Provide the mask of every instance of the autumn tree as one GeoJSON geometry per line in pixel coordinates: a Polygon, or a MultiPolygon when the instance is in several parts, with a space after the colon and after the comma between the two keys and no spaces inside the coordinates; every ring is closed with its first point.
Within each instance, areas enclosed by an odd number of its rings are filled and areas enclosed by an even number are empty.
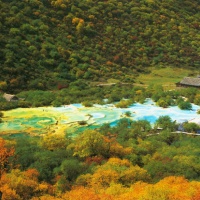
{"type": "Polygon", "coordinates": [[[3,173],[9,170],[12,164],[10,161],[10,157],[11,159],[14,155],[15,151],[14,147],[7,147],[6,145],[6,141],[4,139],[0,138],[0,178],[3,174],[3,173]]]}
{"type": "Polygon", "coordinates": [[[103,135],[101,135],[98,131],[94,130],[86,130],[80,135],[75,138],[75,141],[68,147],[71,148],[72,148],[74,152],[74,155],[78,155],[79,157],[83,157],[83,158],[91,156],[101,155],[103,153],[104,147],[104,142],[103,135]]]}
{"type": "Polygon", "coordinates": [[[18,169],[14,169],[10,173],[4,174],[1,178],[0,184],[0,188],[3,194],[3,199],[14,199],[21,200],[19,199],[25,200],[30,199],[34,196],[41,195],[47,193],[51,186],[47,184],[43,182],[44,183],[39,183],[38,179],[38,175],[39,175],[38,171],[34,169],[29,169],[23,172],[18,169]]]}
{"type": "Polygon", "coordinates": [[[66,148],[68,143],[69,143],[69,139],[65,137],[65,135],[61,133],[57,134],[49,133],[50,134],[46,134],[42,139],[41,137],[40,144],[42,147],[52,151],[57,149],[59,148],[61,149],[65,149],[66,148]]]}
{"type": "Polygon", "coordinates": [[[136,165],[136,166],[132,165],[127,159],[111,158],[107,161],[107,162],[100,166],[96,167],[93,174],[88,174],[79,176],[77,180],[77,183],[81,184],[81,182],[87,185],[97,189],[104,188],[104,189],[109,187],[111,183],[122,184],[126,186],[129,186],[134,183],[138,181],[149,181],[150,177],[145,169],[143,169],[136,165]]]}
{"type": "Polygon", "coordinates": [[[62,198],[65,199],[81,200],[84,198],[86,200],[100,200],[100,199],[94,190],[95,189],[90,188],[78,187],[70,191],[65,193],[65,194],[62,195],[62,198]]]}

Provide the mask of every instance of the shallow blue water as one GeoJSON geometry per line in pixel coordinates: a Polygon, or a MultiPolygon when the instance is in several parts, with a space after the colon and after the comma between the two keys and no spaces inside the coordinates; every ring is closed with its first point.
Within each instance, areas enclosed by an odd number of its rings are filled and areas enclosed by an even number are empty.
{"type": "MultiPolygon", "coordinates": [[[[108,122],[111,126],[115,126],[120,119],[124,117],[126,112],[129,111],[131,114],[131,120],[147,120],[153,125],[157,119],[161,116],[168,116],[174,121],[176,120],[177,124],[185,121],[189,121],[193,119],[200,119],[200,115],[197,114],[197,110],[200,109],[200,106],[192,105],[192,110],[181,110],[176,106],[171,107],[167,108],[163,108],[156,106],[154,102],[150,99],[148,99],[144,104],[136,103],[132,105],[128,108],[117,108],[112,104],[100,105],[96,104],[92,107],[85,107],[80,104],[74,104],[58,107],[53,109],[56,113],[63,113],[61,114],[67,117],[65,119],[59,118],[59,124],[66,124],[79,121],[85,120],[89,125],[98,126],[108,122]]],[[[4,131],[5,130],[9,131],[10,130],[17,130],[21,131],[26,129],[28,127],[33,127],[39,129],[44,128],[48,126],[56,123],[55,119],[51,117],[41,117],[35,116],[31,118],[23,120],[20,116],[20,112],[19,115],[12,121],[8,121],[0,124],[0,130],[4,131]]],[[[43,109],[37,108],[41,116],[41,111],[43,114],[43,109]]],[[[45,110],[51,109],[52,111],[52,107],[46,107],[45,110]]],[[[28,110],[27,108],[22,111],[27,112],[28,110]]]]}
{"type": "Polygon", "coordinates": [[[89,121],[100,125],[105,123],[109,123],[114,126],[117,122],[118,120],[122,118],[128,110],[131,114],[131,119],[134,120],[146,120],[150,122],[152,124],[154,124],[157,119],[161,116],[165,116],[165,115],[169,116],[174,122],[176,120],[177,124],[185,121],[189,121],[195,118],[199,118],[200,120],[200,115],[197,114],[197,110],[200,109],[200,106],[194,105],[193,103],[192,108],[192,110],[181,110],[176,106],[171,107],[167,108],[162,108],[156,105],[151,99],[147,99],[145,103],[144,104],[136,103],[132,105],[128,108],[117,108],[112,104],[101,105],[95,104],[94,107],[88,108],[83,107],[79,107],[78,112],[79,110],[79,114],[74,115],[73,111],[71,114],[68,112],[67,116],[71,115],[70,119],[73,120],[77,119],[86,120],[86,115],[91,115],[92,117],[89,121]]]}
{"type": "Polygon", "coordinates": [[[196,118],[200,118],[200,115],[197,114],[197,110],[200,109],[200,106],[194,105],[193,103],[192,108],[192,110],[181,110],[176,106],[171,107],[167,108],[163,108],[156,106],[154,102],[152,100],[148,100],[146,103],[142,104],[137,103],[129,107],[131,108],[127,109],[131,112],[132,112],[132,117],[134,120],[138,120],[143,119],[147,120],[151,123],[154,123],[160,116],[164,116],[166,115],[170,117],[173,120],[179,123],[184,121],[188,121],[193,119],[196,118]]]}

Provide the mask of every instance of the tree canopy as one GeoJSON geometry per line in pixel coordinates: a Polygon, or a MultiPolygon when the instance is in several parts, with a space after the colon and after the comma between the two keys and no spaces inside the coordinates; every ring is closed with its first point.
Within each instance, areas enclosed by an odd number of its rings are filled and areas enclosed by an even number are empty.
{"type": "Polygon", "coordinates": [[[19,1],[15,0],[11,1],[1,0],[0,13],[0,27],[1,31],[0,36],[0,64],[1,68],[0,79],[0,90],[42,89],[46,89],[54,87],[65,88],[69,83],[79,79],[96,81],[110,78],[114,78],[126,82],[133,82],[135,77],[140,73],[147,73],[149,66],[165,67],[166,66],[197,69],[200,63],[199,36],[200,22],[200,7],[199,2],[195,0],[187,1],[164,1],[154,0],[132,1],[124,0],[119,2],[115,0],[105,1],[84,1],[84,3],[77,0],[47,0],[41,1],[35,0],[19,1]]]}

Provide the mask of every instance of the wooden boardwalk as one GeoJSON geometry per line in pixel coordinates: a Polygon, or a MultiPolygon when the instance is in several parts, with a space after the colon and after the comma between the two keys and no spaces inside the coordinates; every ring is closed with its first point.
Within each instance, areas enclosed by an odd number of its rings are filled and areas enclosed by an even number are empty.
{"type": "Polygon", "coordinates": [[[176,133],[189,135],[200,136],[200,133],[192,133],[180,131],[176,131],[171,133],[176,133]]]}

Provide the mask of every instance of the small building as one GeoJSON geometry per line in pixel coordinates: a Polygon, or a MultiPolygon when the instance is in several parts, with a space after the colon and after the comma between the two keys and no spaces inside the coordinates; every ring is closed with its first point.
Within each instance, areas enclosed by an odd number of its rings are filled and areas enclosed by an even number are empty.
{"type": "Polygon", "coordinates": [[[194,78],[190,77],[186,77],[184,78],[179,82],[175,84],[177,85],[175,86],[184,87],[193,87],[200,88],[200,77],[194,78]]]}
{"type": "Polygon", "coordinates": [[[10,102],[17,101],[20,99],[16,96],[11,94],[4,93],[3,97],[7,100],[6,101],[10,102]]]}

